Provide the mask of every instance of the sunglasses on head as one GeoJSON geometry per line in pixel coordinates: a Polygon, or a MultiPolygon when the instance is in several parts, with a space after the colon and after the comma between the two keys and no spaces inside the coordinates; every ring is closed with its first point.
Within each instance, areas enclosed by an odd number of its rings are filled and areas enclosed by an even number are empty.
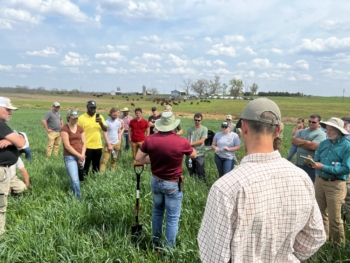
{"type": "Polygon", "coordinates": [[[308,123],[310,123],[315,124],[319,122],[309,120],[308,123]]]}
{"type": "Polygon", "coordinates": [[[193,120],[196,122],[201,122],[201,120],[195,119],[193,120]]]}

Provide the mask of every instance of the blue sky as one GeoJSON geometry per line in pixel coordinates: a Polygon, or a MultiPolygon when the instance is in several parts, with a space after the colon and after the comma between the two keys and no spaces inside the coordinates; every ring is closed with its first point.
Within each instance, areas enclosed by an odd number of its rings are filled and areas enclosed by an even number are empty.
{"type": "Polygon", "coordinates": [[[85,91],[110,91],[120,87],[122,92],[136,91],[141,92],[143,84],[148,88],[157,88],[160,93],[168,93],[176,88],[180,91],[184,80],[213,79],[215,75],[220,76],[222,83],[228,83],[231,78],[241,78],[247,87],[256,82],[259,86],[259,91],[284,91],[326,96],[342,96],[345,88],[345,96],[350,96],[350,1],[313,1],[281,1],[271,0],[213,1],[172,0],[168,1],[108,0],[8,0],[0,2],[0,86],[26,85],[30,87],[44,87],[48,90],[55,88],[60,89],[81,89],[85,91]]]}

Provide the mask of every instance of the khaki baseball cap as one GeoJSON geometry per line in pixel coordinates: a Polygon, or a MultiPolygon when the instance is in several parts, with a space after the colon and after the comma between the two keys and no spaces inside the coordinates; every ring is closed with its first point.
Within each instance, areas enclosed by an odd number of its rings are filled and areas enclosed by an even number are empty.
{"type": "Polygon", "coordinates": [[[281,115],[280,110],[276,103],[269,99],[265,98],[258,98],[248,103],[244,109],[236,126],[237,128],[241,128],[241,120],[249,120],[261,122],[266,123],[273,125],[279,126],[281,122],[281,115]],[[277,118],[277,120],[262,119],[261,115],[266,112],[270,112],[274,114],[277,118]]]}
{"type": "Polygon", "coordinates": [[[10,99],[5,97],[0,97],[0,107],[3,107],[7,109],[14,110],[18,110],[18,108],[13,106],[10,99]]]}
{"type": "Polygon", "coordinates": [[[172,107],[169,105],[165,105],[164,110],[164,112],[171,112],[172,111],[172,107]]]}

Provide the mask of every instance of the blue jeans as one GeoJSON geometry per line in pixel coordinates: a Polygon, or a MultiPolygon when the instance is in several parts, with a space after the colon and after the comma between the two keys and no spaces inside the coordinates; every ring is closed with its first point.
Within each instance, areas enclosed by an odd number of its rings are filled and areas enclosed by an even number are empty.
{"type": "Polygon", "coordinates": [[[223,158],[219,157],[216,153],[214,159],[219,173],[219,177],[221,177],[232,170],[234,167],[234,159],[230,160],[232,159],[223,158]]]}
{"type": "Polygon", "coordinates": [[[288,160],[290,161],[293,157],[297,151],[298,146],[295,146],[293,143],[290,149],[289,154],[287,158],[287,160],[288,160]]]}
{"type": "Polygon", "coordinates": [[[162,234],[162,225],[164,216],[164,212],[166,212],[166,220],[165,243],[165,247],[175,247],[175,242],[178,231],[178,224],[181,210],[182,198],[183,196],[181,191],[179,191],[177,182],[170,182],[158,179],[152,177],[151,183],[151,187],[153,195],[153,204],[152,227],[152,241],[155,247],[161,247],[160,239],[162,234]]]}
{"type": "Polygon", "coordinates": [[[128,132],[124,132],[123,135],[123,141],[125,141],[125,151],[128,151],[130,148],[130,143],[128,135],[128,132]]]}
{"type": "Polygon", "coordinates": [[[28,146],[27,148],[23,149],[22,148],[19,152],[20,156],[22,153],[25,153],[25,157],[31,164],[32,159],[32,155],[31,150],[28,146]]]}
{"type": "Polygon", "coordinates": [[[64,156],[64,160],[66,168],[71,180],[71,187],[75,195],[80,199],[81,199],[80,186],[79,175],[78,170],[78,166],[77,162],[78,158],[75,156],[64,156]]]}

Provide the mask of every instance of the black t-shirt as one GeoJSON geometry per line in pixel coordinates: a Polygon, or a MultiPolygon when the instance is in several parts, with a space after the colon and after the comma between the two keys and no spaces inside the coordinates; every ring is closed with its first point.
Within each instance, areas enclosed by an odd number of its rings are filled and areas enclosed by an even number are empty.
{"type": "MultiPolygon", "coordinates": [[[[19,152],[16,146],[15,146],[12,145],[5,148],[0,149],[0,165],[12,165],[16,163],[18,159],[19,153],[19,152]]],[[[5,139],[6,136],[14,132],[13,131],[10,127],[9,129],[8,125],[2,120],[0,120],[0,140],[5,139]]]]}
{"type": "MultiPolygon", "coordinates": [[[[155,117],[154,115],[153,117],[153,115],[148,118],[148,122],[153,122],[153,123],[161,117],[160,113],[159,115],[155,117]]],[[[154,134],[154,127],[151,127],[150,130],[150,134],[154,134]]]]}

